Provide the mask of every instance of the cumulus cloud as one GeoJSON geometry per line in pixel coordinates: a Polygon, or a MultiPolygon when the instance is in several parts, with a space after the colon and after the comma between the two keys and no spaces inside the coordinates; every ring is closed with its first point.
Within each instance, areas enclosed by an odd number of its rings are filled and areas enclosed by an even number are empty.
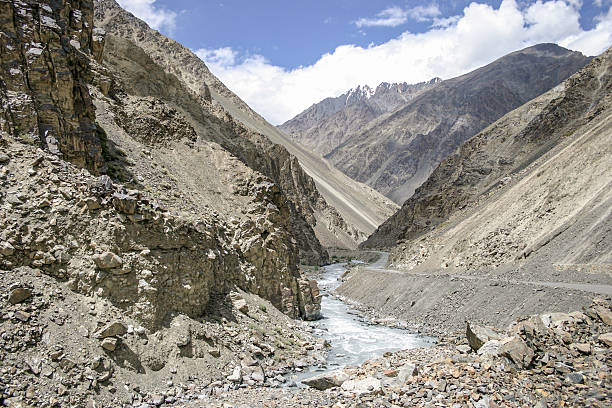
{"type": "Polygon", "coordinates": [[[381,26],[394,27],[404,24],[410,19],[411,19],[421,22],[430,20],[440,15],[441,13],[437,5],[433,4],[428,6],[419,6],[408,9],[404,9],[396,6],[385,9],[378,13],[375,18],[361,18],[356,21],[355,25],[360,28],[365,27],[381,26]]]}
{"type": "Polygon", "coordinates": [[[207,62],[212,65],[217,66],[230,66],[235,64],[238,52],[234,50],[230,47],[224,47],[217,49],[200,49],[196,51],[196,53],[200,59],[207,62]]]}
{"type": "Polygon", "coordinates": [[[176,27],[176,22],[177,14],[173,11],[157,7],[155,4],[156,0],[117,0],[122,7],[147,23],[152,28],[156,30],[172,33],[176,27]]]}
{"type": "Polygon", "coordinates": [[[612,44],[612,12],[608,11],[598,17],[594,28],[585,32],[579,24],[579,2],[558,0],[540,1],[521,7],[515,0],[503,0],[499,8],[474,2],[464,9],[462,14],[450,18],[434,20],[430,29],[422,33],[405,32],[398,37],[382,44],[365,47],[354,45],[343,45],[324,55],[315,64],[289,70],[275,65],[260,55],[240,56],[232,49],[199,50],[198,54],[218,77],[253,108],[274,124],[282,123],[325,97],[337,96],[358,85],[376,86],[383,81],[416,83],[438,76],[445,79],[457,76],[484,65],[512,51],[543,42],[553,42],[588,55],[597,55],[612,44]]]}

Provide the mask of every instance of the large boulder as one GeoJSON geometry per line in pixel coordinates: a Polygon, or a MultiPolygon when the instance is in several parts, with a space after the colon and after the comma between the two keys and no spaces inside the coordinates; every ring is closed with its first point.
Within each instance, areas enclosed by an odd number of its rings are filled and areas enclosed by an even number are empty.
{"type": "Polygon", "coordinates": [[[485,343],[491,340],[501,340],[503,337],[491,329],[483,326],[474,325],[467,322],[466,335],[468,341],[470,345],[474,351],[478,351],[485,343]]]}
{"type": "Polygon", "coordinates": [[[240,293],[236,292],[231,292],[229,295],[232,305],[233,308],[244,314],[247,314],[249,310],[248,304],[244,298],[240,293]]]}
{"type": "Polygon", "coordinates": [[[502,347],[502,343],[498,340],[490,340],[480,347],[477,353],[483,360],[491,360],[496,358],[500,356],[502,347]]]}
{"type": "Polygon", "coordinates": [[[123,262],[122,258],[112,252],[105,252],[101,254],[97,254],[92,257],[93,260],[100,269],[108,269],[117,268],[122,266],[123,262]]]}
{"type": "Polygon", "coordinates": [[[12,305],[17,304],[22,302],[32,296],[32,293],[30,289],[26,288],[19,287],[12,290],[9,296],[9,303],[14,304],[12,305]]]}
{"type": "Polygon", "coordinates": [[[514,336],[502,340],[501,342],[500,355],[504,356],[510,359],[518,366],[522,368],[528,368],[532,361],[534,356],[534,351],[530,348],[527,345],[520,336],[514,336]]]}
{"type": "Polygon", "coordinates": [[[340,387],[345,381],[349,380],[349,376],[345,372],[341,370],[338,370],[330,372],[324,373],[302,380],[301,382],[306,385],[310,387],[314,388],[318,390],[324,390],[335,387],[340,387]]]}
{"type": "Polygon", "coordinates": [[[612,347],[612,332],[608,333],[606,333],[599,336],[598,338],[599,342],[600,342],[608,346],[608,347],[612,347]]]}
{"type": "Polygon", "coordinates": [[[127,334],[127,327],[121,322],[114,322],[105,326],[97,332],[95,334],[95,338],[101,339],[127,334]]]}

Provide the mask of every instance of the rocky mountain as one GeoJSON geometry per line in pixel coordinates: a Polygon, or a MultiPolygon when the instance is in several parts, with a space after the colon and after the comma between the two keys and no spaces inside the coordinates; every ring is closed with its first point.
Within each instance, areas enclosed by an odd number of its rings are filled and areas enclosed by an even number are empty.
{"type": "Polygon", "coordinates": [[[471,137],[505,114],[555,86],[584,66],[590,59],[577,52],[573,52],[552,44],[541,44],[512,53],[468,74],[442,82],[419,94],[397,109],[380,116],[360,127],[357,133],[343,136],[345,141],[325,156],[332,163],[350,177],[367,184],[400,204],[413,194],[414,190],[426,180],[429,175],[445,157],[471,137]]]}
{"type": "Polygon", "coordinates": [[[605,265],[611,262],[610,218],[612,159],[611,127],[612,77],[612,51],[608,50],[562,84],[503,117],[471,139],[445,159],[400,210],[371,236],[364,246],[389,246],[400,240],[392,258],[395,264],[410,266],[425,264],[474,270],[516,263],[526,270],[552,264],[564,265],[573,270],[584,264],[605,265]],[[422,244],[430,248],[421,254],[422,244]]]}
{"type": "MultiPolygon", "coordinates": [[[[609,49],[560,85],[506,115],[473,137],[444,160],[394,217],[373,234],[364,246],[391,246],[388,265],[383,261],[374,267],[357,267],[345,275],[345,281],[336,292],[381,319],[410,322],[416,329],[443,334],[449,328],[467,333],[469,344],[479,357],[498,353],[505,340],[489,337],[490,330],[474,330],[474,325],[465,326],[465,321],[497,327],[511,327],[518,317],[520,330],[529,340],[514,349],[522,358],[529,355],[523,366],[536,367],[541,361],[531,359],[540,332],[557,320],[553,343],[569,349],[563,360],[574,354],[582,361],[591,353],[611,353],[600,341],[608,337],[602,332],[596,341],[581,339],[579,334],[568,328],[576,319],[585,322],[586,331],[594,330],[598,315],[589,313],[589,305],[595,297],[605,306],[604,331],[609,333],[612,320],[607,300],[612,293],[612,135],[612,49],[609,49]],[[583,310],[572,316],[551,310],[583,310]],[[477,344],[472,341],[481,334],[484,341],[477,344]],[[525,318],[533,314],[542,314],[541,318],[525,318]],[[580,352],[578,343],[585,343],[584,352],[580,352]]],[[[541,363],[550,364],[548,372],[560,374],[553,366],[559,366],[560,354],[548,354],[541,363]]],[[[564,400],[578,395],[572,388],[556,388],[564,400]]],[[[606,405],[604,392],[593,405],[606,405]]],[[[563,375],[578,374],[576,368],[563,375]]],[[[590,405],[585,400],[576,405],[590,405]]]]}
{"type": "MultiPolygon", "coordinates": [[[[196,100],[191,102],[197,112],[198,99],[207,100],[215,109],[225,112],[232,120],[241,137],[227,138],[209,131],[204,132],[208,137],[233,153],[249,166],[265,174],[277,183],[309,225],[313,228],[319,241],[326,246],[349,247],[353,248],[395,211],[398,207],[381,195],[363,184],[354,182],[322,159],[290,140],[251,109],[212,75],[204,63],[188,49],[151,29],[144,23],[122,9],[112,0],[96,1],[96,22],[116,44],[126,40],[128,45],[139,49],[163,71],[176,77],[196,100]]],[[[307,243],[305,248],[301,248],[302,258],[313,262],[321,251],[313,235],[298,239],[298,244],[307,243]]],[[[142,95],[157,96],[166,89],[143,84],[137,91],[142,95]]],[[[123,67],[117,65],[114,70],[118,76],[123,75],[123,67]]],[[[123,59],[112,56],[114,63],[123,59]]],[[[135,78],[125,78],[128,84],[135,78]]],[[[141,75],[147,71],[141,66],[141,75]]],[[[167,99],[177,95],[167,95],[167,99]]]]}
{"type": "Polygon", "coordinates": [[[327,98],[320,102],[315,104],[292,119],[279,126],[279,128],[303,145],[324,156],[341,144],[345,143],[351,136],[357,133],[368,123],[384,113],[392,111],[404,105],[413,98],[441,82],[440,78],[435,78],[430,81],[412,85],[405,83],[382,83],[374,89],[366,85],[357,87],[335,98],[327,98]]]}
{"type": "MultiPolygon", "coordinates": [[[[328,257],[314,233],[317,213],[326,212],[341,219],[319,194],[312,179],[286,149],[238,122],[216,101],[204,81],[197,90],[130,39],[106,33],[93,18],[111,10],[127,16],[114,2],[74,1],[13,1],[0,1],[0,294],[5,304],[0,318],[1,404],[43,406],[91,406],[93,394],[113,406],[121,406],[150,393],[160,378],[219,378],[241,348],[247,347],[265,363],[269,373],[291,358],[304,358],[297,343],[323,348],[305,333],[302,325],[288,318],[313,319],[319,317],[320,299],[316,283],[304,277],[298,268],[299,262],[324,262],[328,257]]],[[[179,46],[130,16],[128,31],[179,46]]]]}

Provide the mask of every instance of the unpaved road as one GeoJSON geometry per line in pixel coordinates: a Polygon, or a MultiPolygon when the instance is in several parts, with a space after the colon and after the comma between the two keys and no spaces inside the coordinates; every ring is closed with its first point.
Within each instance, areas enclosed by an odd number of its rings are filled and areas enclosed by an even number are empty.
{"type": "MultiPolygon", "coordinates": [[[[492,277],[474,276],[455,274],[444,274],[443,276],[453,279],[478,280],[486,280],[491,283],[512,284],[519,284],[555,288],[563,288],[593,293],[608,296],[612,296],[612,285],[594,284],[574,283],[549,281],[530,281],[507,279],[503,279],[492,277]]],[[[387,268],[386,266],[389,258],[389,253],[381,251],[369,251],[380,254],[380,258],[374,263],[365,267],[368,270],[384,273],[427,277],[432,274],[420,273],[416,273],[387,268]]]]}
{"type": "Polygon", "coordinates": [[[441,272],[415,272],[396,270],[386,267],[389,254],[380,251],[380,259],[371,265],[350,270],[336,293],[355,303],[374,317],[393,317],[405,321],[414,328],[428,334],[435,335],[456,334],[465,330],[465,320],[503,328],[521,316],[555,312],[572,312],[589,305],[595,297],[612,297],[612,285],[608,281],[596,282],[603,277],[572,274],[563,275],[562,279],[538,280],[550,275],[517,275],[512,272],[497,271],[478,275],[466,275],[441,272]],[[519,279],[509,279],[510,275],[519,279]],[[587,283],[585,279],[594,279],[587,283]]]}

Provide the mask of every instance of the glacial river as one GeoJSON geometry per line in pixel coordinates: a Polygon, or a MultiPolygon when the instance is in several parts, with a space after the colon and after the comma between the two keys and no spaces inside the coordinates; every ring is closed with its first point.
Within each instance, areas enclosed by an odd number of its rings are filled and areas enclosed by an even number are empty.
{"type": "Polygon", "coordinates": [[[321,309],[323,319],[317,322],[314,334],[327,340],[332,344],[325,367],[313,367],[296,377],[297,381],[325,371],[334,370],[349,365],[358,365],[371,358],[381,356],[386,352],[422,347],[427,347],[435,344],[435,339],[416,334],[411,331],[369,324],[365,321],[350,307],[330,294],[340,285],[340,276],[345,272],[346,263],[327,265],[318,282],[320,290],[323,294],[321,309]]]}

